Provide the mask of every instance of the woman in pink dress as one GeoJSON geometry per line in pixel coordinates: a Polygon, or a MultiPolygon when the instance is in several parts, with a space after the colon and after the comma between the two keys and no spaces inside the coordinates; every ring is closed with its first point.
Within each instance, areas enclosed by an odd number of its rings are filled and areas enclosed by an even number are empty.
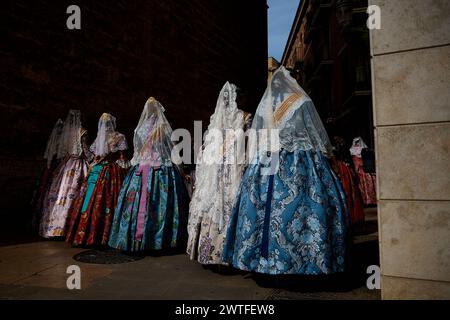
{"type": "Polygon", "coordinates": [[[366,173],[364,170],[362,156],[362,150],[368,148],[361,137],[358,137],[353,140],[353,144],[350,150],[355,168],[355,170],[359,178],[359,186],[363,200],[364,204],[367,206],[377,205],[376,188],[376,175],[373,173],[366,173]]]}
{"type": "Polygon", "coordinates": [[[58,157],[64,158],[56,169],[52,177],[52,182],[44,200],[42,216],[39,231],[40,236],[46,238],[65,237],[65,231],[69,210],[79,194],[81,186],[88,172],[88,162],[92,160],[93,156],[89,150],[87,131],[81,127],[81,114],[79,110],[70,110],[63,127],[61,139],[58,149],[58,157]]]}

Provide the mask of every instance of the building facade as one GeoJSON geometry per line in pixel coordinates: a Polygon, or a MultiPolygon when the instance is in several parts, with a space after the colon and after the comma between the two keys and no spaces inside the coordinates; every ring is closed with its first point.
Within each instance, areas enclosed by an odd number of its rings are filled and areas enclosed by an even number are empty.
{"type": "Polygon", "coordinates": [[[367,1],[333,0],[303,0],[298,11],[281,64],[290,68],[299,81],[311,95],[331,135],[338,134],[348,139],[359,134],[376,149],[379,240],[382,279],[381,286],[383,299],[450,299],[450,256],[448,246],[450,242],[450,111],[449,101],[450,73],[450,3],[445,0],[400,0],[396,1],[374,0],[367,1]],[[381,30],[367,30],[367,5],[378,5],[381,15],[381,30]]]}
{"type": "Polygon", "coordinates": [[[366,26],[367,14],[367,0],[302,0],[298,9],[281,63],[292,71],[300,84],[309,94],[315,103],[317,109],[325,124],[330,136],[338,135],[343,137],[349,144],[354,137],[361,136],[371,148],[374,143],[373,128],[370,62],[369,33],[366,26]]]}
{"type": "Polygon", "coordinates": [[[272,77],[274,72],[280,67],[280,62],[278,62],[275,58],[271,57],[269,57],[268,60],[268,82],[270,83],[272,77]]]}
{"type": "MultiPolygon", "coordinates": [[[[80,109],[84,117],[84,125],[89,130],[91,139],[95,139],[98,118],[105,111],[117,117],[119,131],[125,133],[131,147],[133,132],[147,98],[153,95],[166,107],[166,115],[174,128],[182,127],[192,130],[194,120],[208,121],[214,110],[218,94],[225,81],[232,81],[246,93],[247,111],[253,112],[266,86],[267,70],[267,5],[265,0],[240,1],[236,0],[196,0],[76,1],[81,10],[81,30],[70,30],[66,27],[67,7],[73,3],[69,1],[32,1],[19,0],[8,3],[3,10],[6,17],[6,41],[2,42],[0,53],[2,68],[0,83],[0,211],[21,225],[29,214],[29,204],[36,181],[43,167],[42,157],[47,139],[56,120],[65,117],[69,109],[80,109]]],[[[9,226],[6,220],[1,225],[9,226]]]]}

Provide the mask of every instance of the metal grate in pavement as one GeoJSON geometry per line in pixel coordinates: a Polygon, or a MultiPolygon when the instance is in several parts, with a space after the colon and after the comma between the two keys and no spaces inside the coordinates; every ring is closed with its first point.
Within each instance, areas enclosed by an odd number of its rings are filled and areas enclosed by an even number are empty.
{"type": "Polygon", "coordinates": [[[105,249],[103,250],[96,249],[92,250],[88,250],[80,253],[74,256],[73,259],[79,262],[93,264],[119,264],[128,263],[144,259],[144,256],[140,255],[133,255],[127,254],[117,250],[111,249],[105,249]]]}

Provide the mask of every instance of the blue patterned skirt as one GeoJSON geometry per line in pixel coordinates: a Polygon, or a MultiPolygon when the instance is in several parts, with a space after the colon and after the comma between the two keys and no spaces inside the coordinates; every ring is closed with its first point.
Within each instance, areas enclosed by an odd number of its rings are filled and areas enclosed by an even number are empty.
{"type": "Polygon", "coordinates": [[[185,245],[187,236],[188,200],[187,192],[178,169],[164,166],[157,168],[151,167],[143,168],[138,165],[130,169],[123,183],[115,212],[108,245],[114,248],[130,252],[176,248],[185,245]],[[146,186],[142,185],[146,179],[146,186]]]}
{"type": "Polygon", "coordinates": [[[339,180],[332,170],[327,159],[320,153],[309,151],[288,152],[284,149],[280,153],[279,169],[275,175],[262,175],[260,171],[266,167],[259,163],[249,165],[243,177],[237,202],[232,213],[223,255],[224,260],[238,269],[271,275],[294,274],[309,275],[330,274],[344,271],[346,262],[348,218],[344,192],[339,180]]]}

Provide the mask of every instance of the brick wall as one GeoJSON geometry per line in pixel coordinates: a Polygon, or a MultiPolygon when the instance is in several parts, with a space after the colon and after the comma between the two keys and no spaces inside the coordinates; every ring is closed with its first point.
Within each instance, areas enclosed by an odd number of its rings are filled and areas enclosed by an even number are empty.
{"type": "Polygon", "coordinates": [[[226,80],[232,81],[247,92],[249,102],[244,108],[253,112],[265,87],[267,71],[267,6],[264,0],[239,1],[235,0],[179,0],[59,1],[37,0],[33,1],[15,0],[3,8],[7,24],[5,41],[0,45],[0,62],[2,73],[0,80],[0,212],[15,221],[26,220],[29,214],[28,205],[35,182],[43,168],[42,156],[47,138],[57,117],[66,117],[67,109],[74,108],[82,110],[85,126],[90,132],[91,139],[95,137],[97,121],[102,112],[110,112],[118,118],[118,130],[126,134],[131,145],[133,132],[146,99],[151,95],[160,100],[167,108],[167,116],[174,128],[183,127],[192,130],[194,120],[207,120],[214,109],[218,92],[226,80]],[[82,30],[70,31],[66,28],[66,7],[72,4],[80,5],[82,12],[82,30]]]}

